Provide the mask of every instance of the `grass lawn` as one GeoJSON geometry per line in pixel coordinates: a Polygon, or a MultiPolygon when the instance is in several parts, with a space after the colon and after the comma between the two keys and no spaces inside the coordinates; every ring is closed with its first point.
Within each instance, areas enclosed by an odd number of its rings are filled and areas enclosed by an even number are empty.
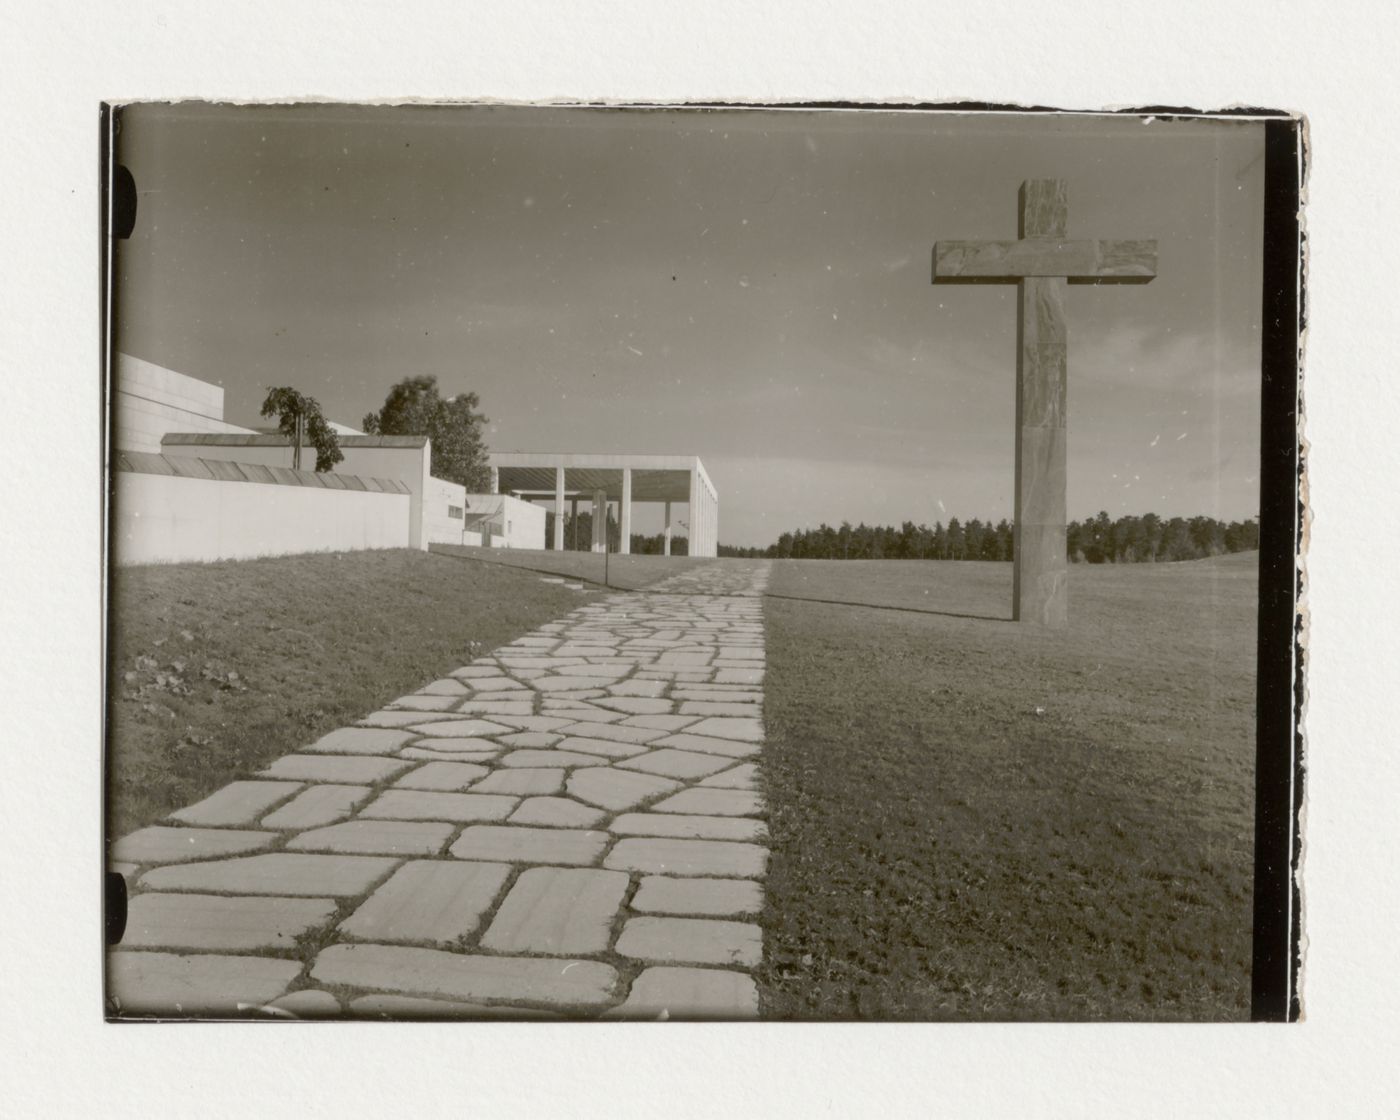
{"type": "Polygon", "coordinates": [[[108,784],[109,834],[113,839],[154,821],[379,706],[580,605],[583,596],[520,571],[407,550],[313,554],[242,561],[116,568],[111,578],[108,784]]]}
{"type": "Polygon", "coordinates": [[[985,619],[1009,618],[1010,564],[778,561],[769,589],[777,595],[911,605],[948,614],[921,614],[771,598],[766,604],[769,661],[763,765],[773,849],[764,917],[766,952],[760,979],[765,1015],[782,1018],[1053,1019],[1247,1019],[1251,941],[1256,553],[1192,563],[1071,568],[1071,629],[1053,635],[985,619]]]}
{"type": "MultiPolygon", "coordinates": [[[[605,572],[605,556],[600,553],[568,551],[509,549],[434,544],[431,548],[436,553],[551,573],[603,585],[605,572]]],[[[652,555],[612,555],[606,558],[607,585],[615,589],[632,590],[643,588],[689,568],[714,563],[712,558],[667,557],[652,555]]]]}

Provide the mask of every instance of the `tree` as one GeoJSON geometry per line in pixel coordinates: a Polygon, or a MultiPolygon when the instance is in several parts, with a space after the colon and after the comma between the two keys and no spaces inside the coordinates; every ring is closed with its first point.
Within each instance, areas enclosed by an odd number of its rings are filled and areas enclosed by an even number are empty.
{"type": "Polygon", "coordinates": [[[362,422],[365,432],[378,435],[426,435],[431,441],[431,472],[433,476],[462,485],[472,494],[490,491],[490,469],[482,430],[489,418],[475,410],[481,405],[477,394],[469,391],[448,399],[442,399],[435,376],[423,375],[404,379],[392,387],[380,412],[367,414],[362,422]]]}
{"type": "Polygon", "coordinates": [[[301,449],[304,442],[309,441],[317,453],[315,472],[327,472],[344,459],[336,433],[326,420],[317,401],[289,387],[276,387],[270,389],[261,409],[262,417],[278,416],[278,430],[290,439],[293,449],[293,469],[301,469],[301,449]]]}

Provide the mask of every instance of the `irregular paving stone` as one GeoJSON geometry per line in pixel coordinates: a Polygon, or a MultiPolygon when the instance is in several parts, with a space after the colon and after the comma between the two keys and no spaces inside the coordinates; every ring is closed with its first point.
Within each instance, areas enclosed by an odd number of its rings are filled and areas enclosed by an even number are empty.
{"type": "Polygon", "coordinates": [[[389,995],[364,996],[351,1002],[351,1012],[356,1015],[398,1020],[435,1019],[520,1019],[529,1020],[558,1018],[558,1014],[534,1008],[513,1007],[506,1005],[489,1005],[429,998],[389,995]]]}
{"type": "Polygon", "coordinates": [[[339,926],[341,931],[358,939],[381,942],[449,942],[474,932],[508,877],[510,868],[503,863],[416,860],[405,863],[339,926]]]}
{"type": "Polygon", "coordinates": [[[305,829],[329,824],[349,816],[356,806],[370,795],[370,787],[354,785],[318,784],[307,788],[289,802],[262,819],[262,827],[282,830],[305,829]]]}
{"type": "Polygon", "coordinates": [[[680,713],[707,716],[752,716],[754,709],[753,705],[741,703],[702,701],[686,701],[681,704],[680,713]]]}
{"type": "Polygon", "coordinates": [[[484,678],[503,675],[499,666],[486,664],[480,665],[470,665],[453,671],[450,676],[463,679],[484,678]]]}
{"type": "Polygon", "coordinates": [[[762,720],[755,718],[733,718],[717,717],[703,720],[689,729],[691,734],[756,743],[761,742],[763,738],[762,720]]]}
{"type": "Polygon", "coordinates": [[[403,759],[476,763],[488,762],[501,753],[499,747],[484,740],[435,740],[423,739],[399,752],[399,757],[403,759]],[[461,750],[449,749],[458,746],[470,747],[474,744],[493,747],[491,750],[461,750]]]}
{"type": "Polygon", "coordinates": [[[364,820],[355,820],[323,828],[305,831],[287,843],[287,850],[386,855],[431,855],[440,852],[454,828],[446,822],[415,822],[364,820]]]}
{"type": "Polygon", "coordinates": [[[472,713],[486,715],[509,716],[521,716],[533,714],[533,702],[481,700],[474,699],[464,702],[459,706],[458,710],[464,713],[472,713]]]}
{"type": "Polygon", "coordinates": [[[762,954],[762,930],[758,924],[717,919],[643,916],[630,918],[617,939],[616,951],[621,955],[651,961],[755,967],[760,963],[762,954]]]}
{"type": "Polygon", "coordinates": [[[673,732],[697,722],[697,718],[690,716],[666,715],[642,715],[628,718],[622,721],[625,726],[645,727],[665,731],[673,732]]]}
{"type": "Polygon", "coordinates": [[[489,773],[486,767],[472,764],[447,761],[432,761],[416,768],[398,779],[394,784],[395,788],[435,791],[459,791],[466,788],[478,779],[489,773]]]}
{"type": "Polygon", "coordinates": [[[263,831],[232,830],[151,826],[130,834],[114,843],[111,853],[114,859],[140,864],[199,860],[254,851],[270,846],[279,839],[274,834],[263,831]]]}
{"type": "Polygon", "coordinates": [[[509,768],[599,767],[606,764],[603,758],[595,755],[555,749],[546,750],[521,749],[512,751],[501,758],[500,765],[509,768]]]}
{"type": "Polygon", "coordinates": [[[757,768],[753,763],[739,765],[705,779],[698,784],[702,787],[750,790],[755,789],[757,768]]]}
{"type": "Polygon", "coordinates": [[[193,955],[139,951],[122,951],[109,954],[108,995],[121,1014],[212,1015],[238,1014],[247,1005],[263,1005],[282,995],[301,970],[302,962],[251,956],[227,956],[208,953],[193,955]]]}
{"type": "Polygon", "coordinates": [[[674,878],[659,876],[644,876],[630,905],[632,910],[644,912],[700,916],[732,916],[744,914],[757,914],[762,908],[762,887],[753,880],[705,878],[674,878]]]}
{"type": "Polygon", "coordinates": [[[655,742],[651,745],[658,748],[671,747],[688,750],[721,755],[731,759],[750,757],[758,753],[760,748],[754,744],[699,735],[686,731],[655,742]]]}
{"type": "Polygon", "coordinates": [[[471,686],[475,695],[480,696],[485,694],[496,695],[506,692],[517,692],[526,690],[526,686],[515,680],[505,677],[491,677],[472,681],[471,686]]]}
{"type": "Polygon", "coordinates": [[[371,757],[348,757],[294,754],[277,759],[270,767],[260,772],[260,776],[315,782],[354,784],[372,783],[384,780],[408,768],[409,764],[393,758],[371,757]]]}
{"type": "Polygon", "coordinates": [[[321,897],[342,897],[360,895],[395,866],[393,859],[342,855],[318,855],[276,852],[215,861],[161,867],[145,872],[140,881],[141,886],[162,890],[213,891],[232,893],[321,897]]]}
{"type": "Polygon", "coordinates": [[[500,754],[502,749],[500,745],[485,739],[469,738],[420,738],[413,745],[398,752],[401,758],[435,759],[445,761],[478,761],[489,760],[500,754]],[[462,755],[479,756],[475,758],[464,759],[462,755]]]}
{"type": "Polygon", "coordinates": [[[606,832],[507,826],[478,825],[466,828],[450,850],[452,855],[460,859],[572,865],[588,865],[595,861],[611,838],[606,832]]]}
{"type": "Polygon", "coordinates": [[[555,794],[563,790],[565,770],[561,768],[530,768],[514,770],[496,770],[474,786],[474,792],[523,796],[539,796],[555,794]]]}
{"type": "Polygon", "coordinates": [[[605,812],[583,804],[568,798],[543,796],[525,799],[509,817],[509,823],[516,824],[571,828],[591,828],[606,816],[605,812]]]}
{"type": "Polygon", "coordinates": [[[558,750],[564,751],[581,752],[606,758],[624,758],[643,753],[648,749],[644,746],[632,743],[601,739],[576,737],[567,737],[558,744],[558,750]]]}
{"type": "Polygon", "coordinates": [[[415,737],[403,731],[374,728],[341,728],[324,736],[313,744],[302,748],[303,752],[357,755],[385,755],[392,754],[415,737]]]}
{"type": "Polygon", "coordinates": [[[356,722],[360,725],[387,728],[399,728],[423,721],[423,713],[419,711],[383,710],[374,713],[356,722]]]}
{"type": "Polygon", "coordinates": [[[691,780],[717,772],[731,765],[732,759],[713,755],[670,749],[660,749],[617,763],[618,767],[675,778],[691,780]]]}
{"type": "Polygon", "coordinates": [[[330,899],[253,896],[230,897],[193,894],[169,894],[148,891],[136,896],[130,904],[126,929],[121,943],[124,947],[201,949],[239,951],[294,948],[297,935],[326,923],[334,914],[337,905],[330,899]]]}
{"type": "Polygon", "coordinates": [[[434,681],[417,691],[417,695],[426,695],[465,696],[467,689],[460,681],[449,677],[434,681]]]}
{"type": "Polygon", "coordinates": [[[670,700],[633,697],[600,698],[596,703],[607,708],[631,714],[656,714],[669,713],[673,710],[670,700]]]}
{"type": "Polygon", "coordinates": [[[763,693],[734,688],[725,691],[733,686],[691,686],[684,689],[677,689],[673,698],[683,701],[704,702],[718,702],[748,705],[747,715],[755,715],[755,705],[762,705],[763,693]]]}
{"type": "Polygon", "coordinates": [[[630,838],[619,841],[609,853],[604,862],[606,868],[686,876],[704,875],[747,878],[762,877],[769,854],[765,848],[753,844],[723,841],[658,838],[630,838]]]}
{"type": "Polygon", "coordinates": [[[264,1008],[265,1011],[281,1012],[290,1017],[302,1019],[311,1019],[332,1017],[342,1014],[342,1009],[338,1000],[331,993],[317,989],[302,989],[273,1001],[264,1008]]]}
{"type": "MultiPolygon", "coordinates": [[[[511,722],[525,731],[542,732],[548,732],[574,721],[568,718],[556,716],[533,715],[529,716],[512,717],[511,722]]],[[[503,740],[508,737],[502,736],[503,740]]]]}
{"type": "Polygon", "coordinates": [[[617,1008],[604,1013],[603,1018],[642,1020],[741,1020],[757,1018],[759,997],[752,977],[740,972],[707,968],[670,967],[649,967],[634,980],[627,1000],[617,1008]]]}
{"type": "Polygon", "coordinates": [[[583,869],[536,867],[523,871],[500,906],[481,942],[483,947],[497,951],[565,955],[603,952],[610,941],[612,924],[628,886],[628,877],[624,872],[583,869]]]}
{"type": "Polygon", "coordinates": [[[562,728],[560,732],[566,736],[605,740],[636,745],[643,744],[663,737],[663,732],[655,729],[606,723],[578,722],[562,728]]]}
{"type": "Polygon", "coordinates": [[[503,820],[515,806],[516,798],[496,795],[432,792],[392,789],[383,793],[360,812],[360,819],[389,819],[419,821],[450,821],[460,823],[466,822],[503,820]]]}
{"type": "Polygon", "coordinates": [[[608,686],[607,691],[615,696],[624,697],[655,698],[664,696],[667,686],[665,682],[658,680],[638,680],[634,679],[624,681],[608,686]]]}
{"type": "Polygon", "coordinates": [[[499,737],[499,742],[512,747],[542,749],[551,747],[560,741],[561,735],[544,732],[534,732],[526,731],[499,737]]]}
{"type": "Polygon", "coordinates": [[[662,777],[623,771],[610,767],[579,770],[571,775],[565,786],[570,795],[599,807],[615,811],[631,808],[671,790],[677,789],[680,783],[662,777]]]}
{"type": "Polygon", "coordinates": [[[623,721],[624,713],[607,711],[582,701],[545,698],[542,703],[546,712],[554,716],[568,716],[573,718],[566,720],[566,724],[583,721],[598,722],[623,721]]]}
{"type": "Polygon", "coordinates": [[[300,783],[280,781],[237,781],[225,786],[210,796],[195,804],[170,815],[172,819],[190,824],[211,826],[251,824],[274,804],[284,800],[301,788],[300,783]]]}
{"type": "Polygon", "coordinates": [[[584,663],[582,658],[574,658],[561,656],[561,651],[556,650],[552,656],[538,656],[508,655],[501,658],[502,664],[509,666],[513,669],[527,669],[542,670],[561,669],[571,665],[584,663]]]}
{"type": "Polygon", "coordinates": [[[530,682],[530,686],[536,690],[549,693],[585,689],[593,689],[598,687],[598,679],[585,676],[570,676],[548,676],[537,678],[530,682]]]}
{"type": "Polygon", "coordinates": [[[612,1000],[618,977],[612,966],[593,961],[467,955],[412,947],[337,944],[320,952],[310,973],[317,982],[413,994],[440,995],[463,1000],[492,999],[549,1004],[566,1007],[602,1006],[612,1000]]]}
{"type": "Polygon", "coordinates": [[[765,839],[766,827],[762,822],[742,817],[701,816],[660,813],[629,813],[619,816],[610,826],[610,831],[620,835],[645,835],[703,839],[748,841],[765,839]]]}
{"type": "Polygon", "coordinates": [[[454,707],[461,698],[453,696],[440,696],[411,694],[397,699],[391,702],[395,707],[422,712],[439,711],[445,711],[454,707]]]}
{"type": "Polygon", "coordinates": [[[673,667],[677,668],[703,666],[709,663],[713,655],[708,652],[671,651],[663,653],[656,658],[655,663],[658,667],[673,667]]]}
{"type": "Polygon", "coordinates": [[[659,812],[724,816],[738,816],[753,815],[762,812],[762,801],[759,795],[749,791],[707,788],[691,788],[655,804],[652,810],[659,812]]]}
{"type": "Polygon", "coordinates": [[[511,732],[513,728],[502,723],[475,718],[456,720],[421,722],[413,726],[412,730],[426,736],[437,738],[473,738],[511,732]]]}
{"type": "Polygon", "coordinates": [[[717,683],[761,684],[764,678],[764,671],[760,669],[740,669],[726,668],[718,671],[714,677],[717,683]]]}

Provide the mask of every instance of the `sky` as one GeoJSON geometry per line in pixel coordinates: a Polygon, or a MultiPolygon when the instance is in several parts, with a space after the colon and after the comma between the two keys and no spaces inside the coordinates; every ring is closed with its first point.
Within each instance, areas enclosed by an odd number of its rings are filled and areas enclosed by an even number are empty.
{"type": "MultiPolygon", "coordinates": [[[[1065,306],[1069,325],[1068,514],[1254,517],[1258,512],[1263,124],[1035,114],[990,115],[876,111],[619,110],[518,107],[227,106],[195,104],[133,106],[123,111],[117,152],[138,183],[137,229],[117,254],[116,344],[120,350],[225,388],[225,419],[252,427],[268,386],[291,385],[317,398],[329,417],[356,426],[404,376],[435,374],[445,396],[471,390],[480,396],[490,449],[699,455],[719,492],[722,543],[766,546],[787,528],[1013,515],[1016,286],[930,284],[931,248],[938,239],[1015,238],[1018,186],[1027,177],[1069,180],[1069,236],[1159,240],[1158,276],[1149,285],[1071,285],[1065,306]]],[[[637,506],[634,531],[659,532],[661,509],[637,506]]]]}

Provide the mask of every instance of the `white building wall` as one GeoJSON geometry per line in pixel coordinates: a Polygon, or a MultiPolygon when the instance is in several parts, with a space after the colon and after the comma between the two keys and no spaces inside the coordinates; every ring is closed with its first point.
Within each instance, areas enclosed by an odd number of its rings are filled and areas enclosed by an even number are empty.
{"type": "Polygon", "coordinates": [[[466,492],[464,486],[430,476],[427,480],[423,503],[423,515],[427,530],[428,541],[432,543],[463,544],[464,514],[466,507],[466,492]]]}
{"type": "MultiPolygon", "coordinates": [[[[546,546],[546,511],[544,507],[503,494],[469,494],[464,497],[469,511],[478,514],[488,514],[491,521],[500,527],[493,535],[488,545],[499,548],[516,548],[544,550],[546,546]]],[[[479,535],[485,543],[485,535],[482,531],[479,535]]]]}
{"type": "Polygon", "coordinates": [[[118,471],[113,509],[114,559],[119,564],[222,560],[295,553],[404,547],[409,535],[410,499],[408,494],[214,480],[118,471]]]}
{"type": "Polygon", "coordinates": [[[112,416],[112,442],[115,449],[159,453],[161,437],[170,431],[248,433],[251,430],[223,421],[224,389],[126,354],[118,353],[113,367],[112,416]]]}

